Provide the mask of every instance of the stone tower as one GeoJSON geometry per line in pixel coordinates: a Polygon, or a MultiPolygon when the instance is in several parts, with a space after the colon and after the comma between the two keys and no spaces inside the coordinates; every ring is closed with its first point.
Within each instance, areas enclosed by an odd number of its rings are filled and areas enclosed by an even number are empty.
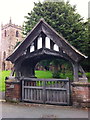
{"type": "Polygon", "coordinates": [[[9,23],[5,25],[1,25],[1,34],[0,49],[0,70],[11,70],[11,69],[13,65],[9,62],[4,60],[13,52],[13,51],[15,47],[15,46],[20,40],[21,42],[23,38],[22,35],[22,27],[14,24],[12,24],[11,18],[9,22],[9,23]]]}

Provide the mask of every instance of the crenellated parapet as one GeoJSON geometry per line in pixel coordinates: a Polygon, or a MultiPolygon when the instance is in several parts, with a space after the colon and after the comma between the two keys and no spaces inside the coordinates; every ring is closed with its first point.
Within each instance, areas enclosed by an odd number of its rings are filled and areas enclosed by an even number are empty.
{"type": "Polygon", "coordinates": [[[10,23],[12,24],[8,23],[10,24],[1,25],[1,30],[6,29],[11,26],[12,27],[22,30],[22,26],[17,25],[10,23]]]}

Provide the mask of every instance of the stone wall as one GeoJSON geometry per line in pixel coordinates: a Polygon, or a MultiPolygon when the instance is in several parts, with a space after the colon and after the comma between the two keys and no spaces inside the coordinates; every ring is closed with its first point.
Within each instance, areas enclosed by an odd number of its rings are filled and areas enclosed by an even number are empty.
{"type": "Polygon", "coordinates": [[[18,82],[14,81],[13,82],[7,81],[6,82],[6,90],[5,97],[6,101],[9,101],[20,102],[21,98],[21,86],[19,80],[18,82]]]}
{"type": "Polygon", "coordinates": [[[73,83],[72,84],[72,102],[73,106],[80,107],[90,107],[90,83],[85,83],[81,82],[83,83],[79,82],[75,82],[73,83]]]}

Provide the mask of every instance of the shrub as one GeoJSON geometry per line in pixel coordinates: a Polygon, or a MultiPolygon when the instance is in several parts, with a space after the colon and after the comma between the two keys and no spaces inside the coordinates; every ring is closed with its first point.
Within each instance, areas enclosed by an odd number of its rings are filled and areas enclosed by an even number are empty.
{"type": "Polygon", "coordinates": [[[53,74],[52,72],[52,77],[55,78],[60,78],[60,72],[54,72],[53,74]]]}
{"type": "Polygon", "coordinates": [[[89,83],[90,81],[90,72],[87,72],[86,75],[88,79],[89,83]]]}

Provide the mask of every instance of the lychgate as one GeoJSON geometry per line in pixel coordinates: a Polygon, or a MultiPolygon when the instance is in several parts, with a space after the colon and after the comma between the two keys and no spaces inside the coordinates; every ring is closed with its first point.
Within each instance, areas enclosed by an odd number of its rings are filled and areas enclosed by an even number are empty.
{"type": "Polygon", "coordinates": [[[62,79],[39,79],[35,78],[35,67],[38,62],[45,59],[54,59],[52,58],[60,59],[64,59],[68,61],[72,64],[74,76],[73,81],[86,80],[87,82],[87,79],[83,69],[80,65],[80,62],[84,59],[88,57],[84,55],[75,48],[69,43],[60,35],[49,25],[43,20],[45,19],[40,19],[40,20],[36,25],[30,32],[27,36],[14,51],[7,59],[7,60],[12,62],[14,65],[14,69],[16,77],[18,77],[22,82],[22,100],[24,101],[37,102],[55,104],[60,104],[69,105],[70,103],[70,83],[68,79],[60,80],[62,79]],[[79,71],[80,72],[82,73],[82,77],[80,79],[78,75],[79,71]],[[57,50],[54,50],[54,46],[56,45],[57,46],[57,50]],[[49,43],[49,45],[47,48],[46,44],[49,43]]]}

